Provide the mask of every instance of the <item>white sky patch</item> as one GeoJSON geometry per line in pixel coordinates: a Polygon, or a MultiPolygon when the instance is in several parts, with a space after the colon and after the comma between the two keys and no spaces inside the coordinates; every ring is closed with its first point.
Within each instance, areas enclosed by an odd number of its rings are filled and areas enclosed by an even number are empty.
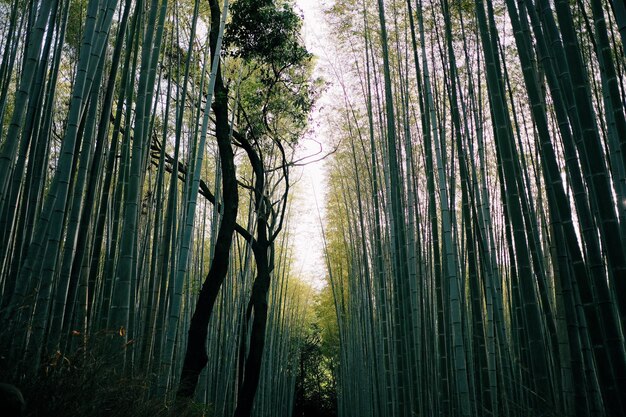
{"type": "MultiPolygon", "coordinates": [[[[325,103],[328,99],[328,93],[323,93],[313,111],[309,130],[300,142],[301,146],[296,158],[307,158],[303,162],[312,161],[301,167],[296,167],[292,170],[291,179],[295,182],[290,216],[294,263],[292,272],[318,290],[325,286],[326,267],[323,254],[323,242],[320,222],[325,218],[324,214],[326,197],[326,174],[325,161],[319,159],[332,150],[326,129],[327,124],[323,123],[325,103]]],[[[307,49],[318,58],[314,76],[329,79],[323,68],[324,52],[324,45],[328,45],[328,32],[323,17],[322,4],[314,0],[296,0],[296,10],[301,11],[304,17],[303,35],[307,49]]]]}

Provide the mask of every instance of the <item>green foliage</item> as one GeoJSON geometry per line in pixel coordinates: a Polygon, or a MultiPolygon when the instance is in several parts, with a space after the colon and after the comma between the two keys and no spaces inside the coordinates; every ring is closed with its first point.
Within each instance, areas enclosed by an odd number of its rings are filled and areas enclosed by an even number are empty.
{"type": "Polygon", "coordinates": [[[79,49],[83,32],[83,25],[86,13],[87,1],[85,0],[71,0],[68,18],[65,41],[67,46],[76,53],[79,49]]]}
{"type": "Polygon", "coordinates": [[[326,285],[319,293],[315,307],[315,312],[321,335],[321,352],[323,356],[334,358],[338,361],[340,344],[338,323],[336,310],[334,304],[333,293],[330,285],[326,285]]]}
{"type": "Polygon", "coordinates": [[[301,26],[301,17],[296,14],[289,3],[277,4],[272,0],[239,0],[231,6],[231,21],[226,29],[225,46],[231,54],[246,60],[256,60],[281,66],[302,62],[311,56],[298,40],[301,26]]]}
{"type": "Polygon", "coordinates": [[[293,413],[293,417],[306,416],[330,417],[337,415],[337,406],[336,383],[334,376],[336,365],[336,357],[325,354],[323,332],[318,324],[312,323],[301,347],[293,413]]]}
{"type": "Polygon", "coordinates": [[[309,114],[317,96],[316,89],[320,82],[311,79],[312,60],[300,64],[277,70],[273,66],[248,64],[248,75],[241,82],[239,92],[240,105],[243,112],[242,121],[246,127],[248,134],[255,138],[260,138],[269,134],[278,136],[290,143],[296,142],[307,124],[309,114]]]}
{"type": "Polygon", "coordinates": [[[264,0],[260,2],[248,0],[239,0],[231,7],[231,20],[226,29],[225,46],[227,53],[234,57],[238,58],[230,69],[229,79],[238,80],[241,73],[241,79],[238,90],[242,112],[240,125],[245,125],[248,134],[257,139],[270,135],[290,143],[295,143],[306,126],[309,114],[317,96],[321,82],[311,78],[314,65],[313,57],[305,48],[300,37],[302,18],[294,12],[293,7],[288,3],[279,4],[271,0],[264,0]]]}

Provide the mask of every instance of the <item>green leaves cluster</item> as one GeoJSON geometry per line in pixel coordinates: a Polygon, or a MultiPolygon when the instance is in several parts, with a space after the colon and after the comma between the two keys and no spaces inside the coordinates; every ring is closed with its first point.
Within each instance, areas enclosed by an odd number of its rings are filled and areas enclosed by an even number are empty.
{"type": "Polygon", "coordinates": [[[298,64],[308,59],[312,56],[299,41],[299,35],[302,23],[301,16],[296,14],[291,4],[287,3],[278,4],[272,0],[239,0],[232,5],[231,12],[231,21],[227,27],[227,33],[225,37],[225,45],[230,54],[248,61],[253,60],[278,65],[298,64]]]}
{"type": "Polygon", "coordinates": [[[308,116],[315,101],[320,81],[311,79],[314,64],[313,57],[303,44],[300,34],[302,19],[288,2],[280,3],[270,0],[257,1],[247,0],[240,0],[233,4],[231,11],[231,21],[227,26],[225,41],[227,53],[236,58],[243,67],[239,66],[232,68],[231,78],[237,80],[242,73],[238,91],[241,109],[240,121],[246,126],[246,132],[256,140],[269,135],[290,143],[295,143],[307,124],[308,116]]]}

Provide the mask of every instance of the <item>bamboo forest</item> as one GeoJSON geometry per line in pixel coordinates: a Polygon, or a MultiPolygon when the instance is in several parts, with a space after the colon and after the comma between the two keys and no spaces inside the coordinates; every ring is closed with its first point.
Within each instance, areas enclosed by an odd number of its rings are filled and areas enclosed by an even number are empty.
{"type": "Polygon", "coordinates": [[[626,417],[626,2],[619,0],[0,0],[0,416],[59,417],[626,417]]]}

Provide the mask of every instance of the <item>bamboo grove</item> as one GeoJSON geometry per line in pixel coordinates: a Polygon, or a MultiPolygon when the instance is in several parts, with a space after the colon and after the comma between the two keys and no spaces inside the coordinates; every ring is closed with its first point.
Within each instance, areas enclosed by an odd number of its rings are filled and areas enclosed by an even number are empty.
{"type": "Polygon", "coordinates": [[[338,151],[329,164],[329,182],[324,229],[326,262],[338,320],[340,344],[338,378],[339,416],[626,416],[626,362],[624,338],[626,311],[626,185],[625,65],[624,42],[626,18],[624,2],[597,0],[388,0],[337,0],[327,11],[339,58],[333,68],[343,92],[333,119],[338,151]]]}
{"type": "Polygon", "coordinates": [[[119,375],[141,375],[151,385],[146,395],[166,400],[192,398],[208,405],[214,415],[281,416],[292,410],[299,349],[304,340],[311,288],[297,280],[291,269],[289,171],[315,97],[311,57],[300,40],[301,20],[289,2],[193,0],[187,1],[149,0],[16,0],[0,2],[0,85],[0,260],[2,376],[25,384],[38,374],[60,372],[78,356],[102,355],[119,375]]]}

